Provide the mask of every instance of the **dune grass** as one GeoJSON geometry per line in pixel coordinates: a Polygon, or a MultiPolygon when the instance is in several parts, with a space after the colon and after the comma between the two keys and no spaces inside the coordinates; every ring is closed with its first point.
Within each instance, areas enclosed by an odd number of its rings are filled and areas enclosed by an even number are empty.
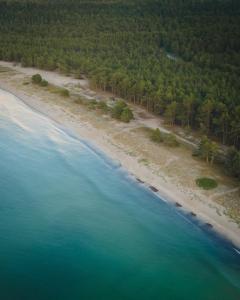
{"type": "Polygon", "coordinates": [[[213,189],[217,187],[218,185],[217,181],[211,178],[206,177],[203,177],[196,179],[196,183],[199,187],[204,189],[207,190],[213,189]]]}

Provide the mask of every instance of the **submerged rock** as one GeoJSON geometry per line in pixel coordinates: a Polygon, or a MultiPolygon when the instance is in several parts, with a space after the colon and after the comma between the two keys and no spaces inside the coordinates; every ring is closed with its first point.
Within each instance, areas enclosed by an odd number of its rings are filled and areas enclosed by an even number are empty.
{"type": "Polygon", "coordinates": [[[158,192],[158,189],[153,186],[149,186],[150,189],[154,192],[158,192]]]}

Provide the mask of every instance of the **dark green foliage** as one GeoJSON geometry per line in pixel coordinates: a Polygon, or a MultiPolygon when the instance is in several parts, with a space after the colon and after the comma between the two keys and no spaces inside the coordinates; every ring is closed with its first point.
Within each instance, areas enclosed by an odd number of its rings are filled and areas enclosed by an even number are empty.
{"type": "Polygon", "coordinates": [[[179,146],[179,142],[177,140],[175,135],[173,134],[166,134],[164,139],[164,143],[170,147],[175,147],[179,146]]]}
{"type": "Polygon", "coordinates": [[[116,119],[123,121],[121,122],[126,122],[126,123],[130,122],[133,118],[133,114],[131,109],[127,106],[126,102],[122,100],[118,100],[114,105],[111,110],[111,116],[116,119]]]}
{"type": "Polygon", "coordinates": [[[206,190],[208,190],[216,188],[218,185],[218,184],[214,179],[205,177],[200,178],[196,179],[196,184],[200,187],[206,190]]]}
{"type": "Polygon", "coordinates": [[[127,106],[126,102],[122,101],[123,100],[118,100],[112,108],[111,113],[112,117],[116,119],[120,119],[119,120],[121,119],[121,115],[123,111],[127,106]]]}
{"type": "Polygon", "coordinates": [[[55,0],[12,0],[8,1],[0,0],[0,60],[21,62],[23,66],[36,67],[49,70],[55,70],[81,78],[83,74],[90,78],[93,87],[110,91],[117,95],[142,106],[156,114],[163,115],[169,125],[180,125],[202,130],[204,134],[217,138],[224,143],[240,147],[240,33],[240,0],[170,0],[107,0],[103,1],[55,0]]]}
{"type": "Polygon", "coordinates": [[[218,154],[219,149],[217,144],[209,139],[208,140],[207,136],[203,136],[200,142],[199,143],[197,151],[194,151],[193,155],[196,156],[202,157],[202,158],[206,159],[206,162],[211,164],[212,165],[214,161],[218,154]]]}
{"type": "Polygon", "coordinates": [[[233,147],[229,149],[227,155],[226,154],[225,164],[227,171],[233,176],[239,179],[240,179],[240,151],[239,151],[235,148],[233,147]]]}
{"type": "Polygon", "coordinates": [[[98,104],[98,103],[94,98],[93,100],[89,100],[87,101],[87,105],[90,110],[92,110],[96,109],[96,108],[98,104]]]}
{"type": "Polygon", "coordinates": [[[163,142],[163,138],[162,134],[159,129],[160,128],[156,128],[156,129],[152,131],[151,136],[151,140],[157,143],[163,142]]]}
{"type": "Polygon", "coordinates": [[[37,84],[44,87],[48,86],[48,82],[42,78],[40,74],[36,74],[32,76],[32,82],[35,84],[37,84]]]}
{"type": "Polygon", "coordinates": [[[32,82],[35,84],[39,84],[40,85],[42,81],[42,78],[40,74],[36,74],[32,76],[32,82]]]}
{"type": "Polygon", "coordinates": [[[105,113],[107,113],[109,110],[109,108],[106,102],[104,101],[99,101],[97,104],[97,108],[101,110],[105,113]]]}
{"type": "Polygon", "coordinates": [[[40,83],[40,85],[44,87],[48,86],[48,81],[47,81],[43,79],[40,83]]]}
{"type": "Polygon", "coordinates": [[[64,97],[69,97],[70,95],[68,90],[64,88],[61,88],[59,91],[60,95],[64,97]]]}
{"type": "Polygon", "coordinates": [[[151,140],[157,143],[162,143],[162,142],[166,145],[170,147],[175,147],[179,146],[179,142],[177,140],[175,135],[173,134],[165,133],[161,132],[159,128],[154,129],[156,130],[150,130],[150,136],[151,140]]]}
{"type": "Polygon", "coordinates": [[[129,123],[133,118],[133,114],[131,109],[129,107],[125,107],[122,112],[120,117],[121,121],[126,122],[124,123],[129,123]]]}

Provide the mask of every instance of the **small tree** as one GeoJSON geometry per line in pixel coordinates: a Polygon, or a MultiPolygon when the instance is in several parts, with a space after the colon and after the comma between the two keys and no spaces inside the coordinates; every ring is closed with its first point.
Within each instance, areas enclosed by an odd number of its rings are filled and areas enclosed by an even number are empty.
{"type": "Polygon", "coordinates": [[[133,115],[132,111],[129,107],[125,107],[122,112],[120,117],[121,121],[128,123],[133,119],[133,115]]]}
{"type": "Polygon", "coordinates": [[[40,74],[36,74],[32,76],[32,82],[35,84],[40,84],[42,82],[42,78],[40,74]]]}
{"type": "Polygon", "coordinates": [[[208,140],[207,136],[203,136],[200,141],[198,147],[197,152],[198,156],[202,157],[202,158],[206,159],[207,164],[209,161],[209,152],[210,154],[209,139],[208,140]]]}
{"type": "Polygon", "coordinates": [[[238,151],[235,147],[231,147],[228,151],[226,155],[225,161],[225,165],[227,170],[231,175],[240,179],[240,151],[238,151]]]}
{"type": "Polygon", "coordinates": [[[172,103],[168,105],[164,114],[165,117],[168,123],[172,126],[175,124],[177,109],[177,103],[178,102],[174,101],[172,103]]]}
{"type": "Polygon", "coordinates": [[[152,131],[151,138],[151,140],[157,143],[163,142],[163,139],[161,131],[160,132],[159,128],[156,128],[156,129],[152,131]]]}
{"type": "Polygon", "coordinates": [[[214,142],[210,141],[207,137],[208,136],[203,136],[198,146],[197,153],[197,155],[207,160],[206,161],[206,162],[211,164],[212,165],[218,153],[218,145],[214,142]]]}
{"type": "Polygon", "coordinates": [[[120,100],[118,100],[112,109],[111,113],[112,117],[117,119],[121,119],[121,115],[125,107],[126,109],[127,105],[124,101],[120,100]]]}
{"type": "Polygon", "coordinates": [[[217,144],[214,142],[210,142],[209,148],[210,146],[210,164],[212,165],[218,153],[219,148],[217,144]]]}

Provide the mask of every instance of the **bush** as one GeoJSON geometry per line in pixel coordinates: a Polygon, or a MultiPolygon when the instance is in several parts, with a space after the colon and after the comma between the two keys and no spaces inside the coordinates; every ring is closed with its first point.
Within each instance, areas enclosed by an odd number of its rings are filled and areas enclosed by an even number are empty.
{"type": "Polygon", "coordinates": [[[69,97],[69,95],[70,95],[68,90],[64,88],[63,88],[61,89],[60,90],[60,95],[64,97],[69,97]]]}
{"type": "Polygon", "coordinates": [[[40,83],[40,85],[44,87],[48,86],[48,81],[47,81],[43,79],[40,83]]]}
{"type": "Polygon", "coordinates": [[[129,107],[125,107],[122,112],[120,117],[121,121],[126,122],[124,123],[129,123],[133,118],[133,114],[131,109],[129,107]]]}
{"type": "Polygon", "coordinates": [[[159,128],[154,129],[156,130],[151,129],[151,133],[150,137],[153,142],[159,143],[163,142],[168,146],[172,147],[176,147],[179,146],[179,142],[177,140],[175,135],[174,134],[162,133],[159,128]]]}
{"type": "Polygon", "coordinates": [[[109,109],[109,108],[105,101],[101,101],[97,103],[97,108],[98,108],[107,113],[109,109]]]}
{"type": "Polygon", "coordinates": [[[36,74],[32,76],[32,82],[35,84],[37,84],[44,87],[48,86],[48,81],[44,80],[41,76],[40,74],[36,74]]]}
{"type": "Polygon", "coordinates": [[[87,104],[88,108],[92,110],[96,108],[97,102],[95,99],[93,100],[89,100],[87,104]]]}
{"type": "Polygon", "coordinates": [[[118,100],[112,109],[111,112],[112,117],[117,119],[121,119],[121,115],[125,107],[127,107],[127,105],[124,101],[120,100],[118,100]]]}
{"type": "Polygon", "coordinates": [[[173,134],[166,134],[165,138],[164,139],[165,144],[171,147],[175,147],[179,146],[179,142],[177,140],[175,135],[173,134]]]}
{"type": "Polygon", "coordinates": [[[32,76],[32,82],[35,84],[41,84],[42,80],[42,78],[40,74],[36,74],[32,76]]]}
{"type": "Polygon", "coordinates": [[[156,127],[156,129],[152,131],[151,135],[150,139],[151,137],[151,140],[157,143],[163,142],[163,137],[161,132],[158,127],[157,129],[156,127]]]}
{"type": "Polygon", "coordinates": [[[218,185],[218,184],[214,179],[205,177],[200,178],[196,179],[196,183],[199,187],[204,189],[207,190],[213,189],[217,187],[218,185]]]}

